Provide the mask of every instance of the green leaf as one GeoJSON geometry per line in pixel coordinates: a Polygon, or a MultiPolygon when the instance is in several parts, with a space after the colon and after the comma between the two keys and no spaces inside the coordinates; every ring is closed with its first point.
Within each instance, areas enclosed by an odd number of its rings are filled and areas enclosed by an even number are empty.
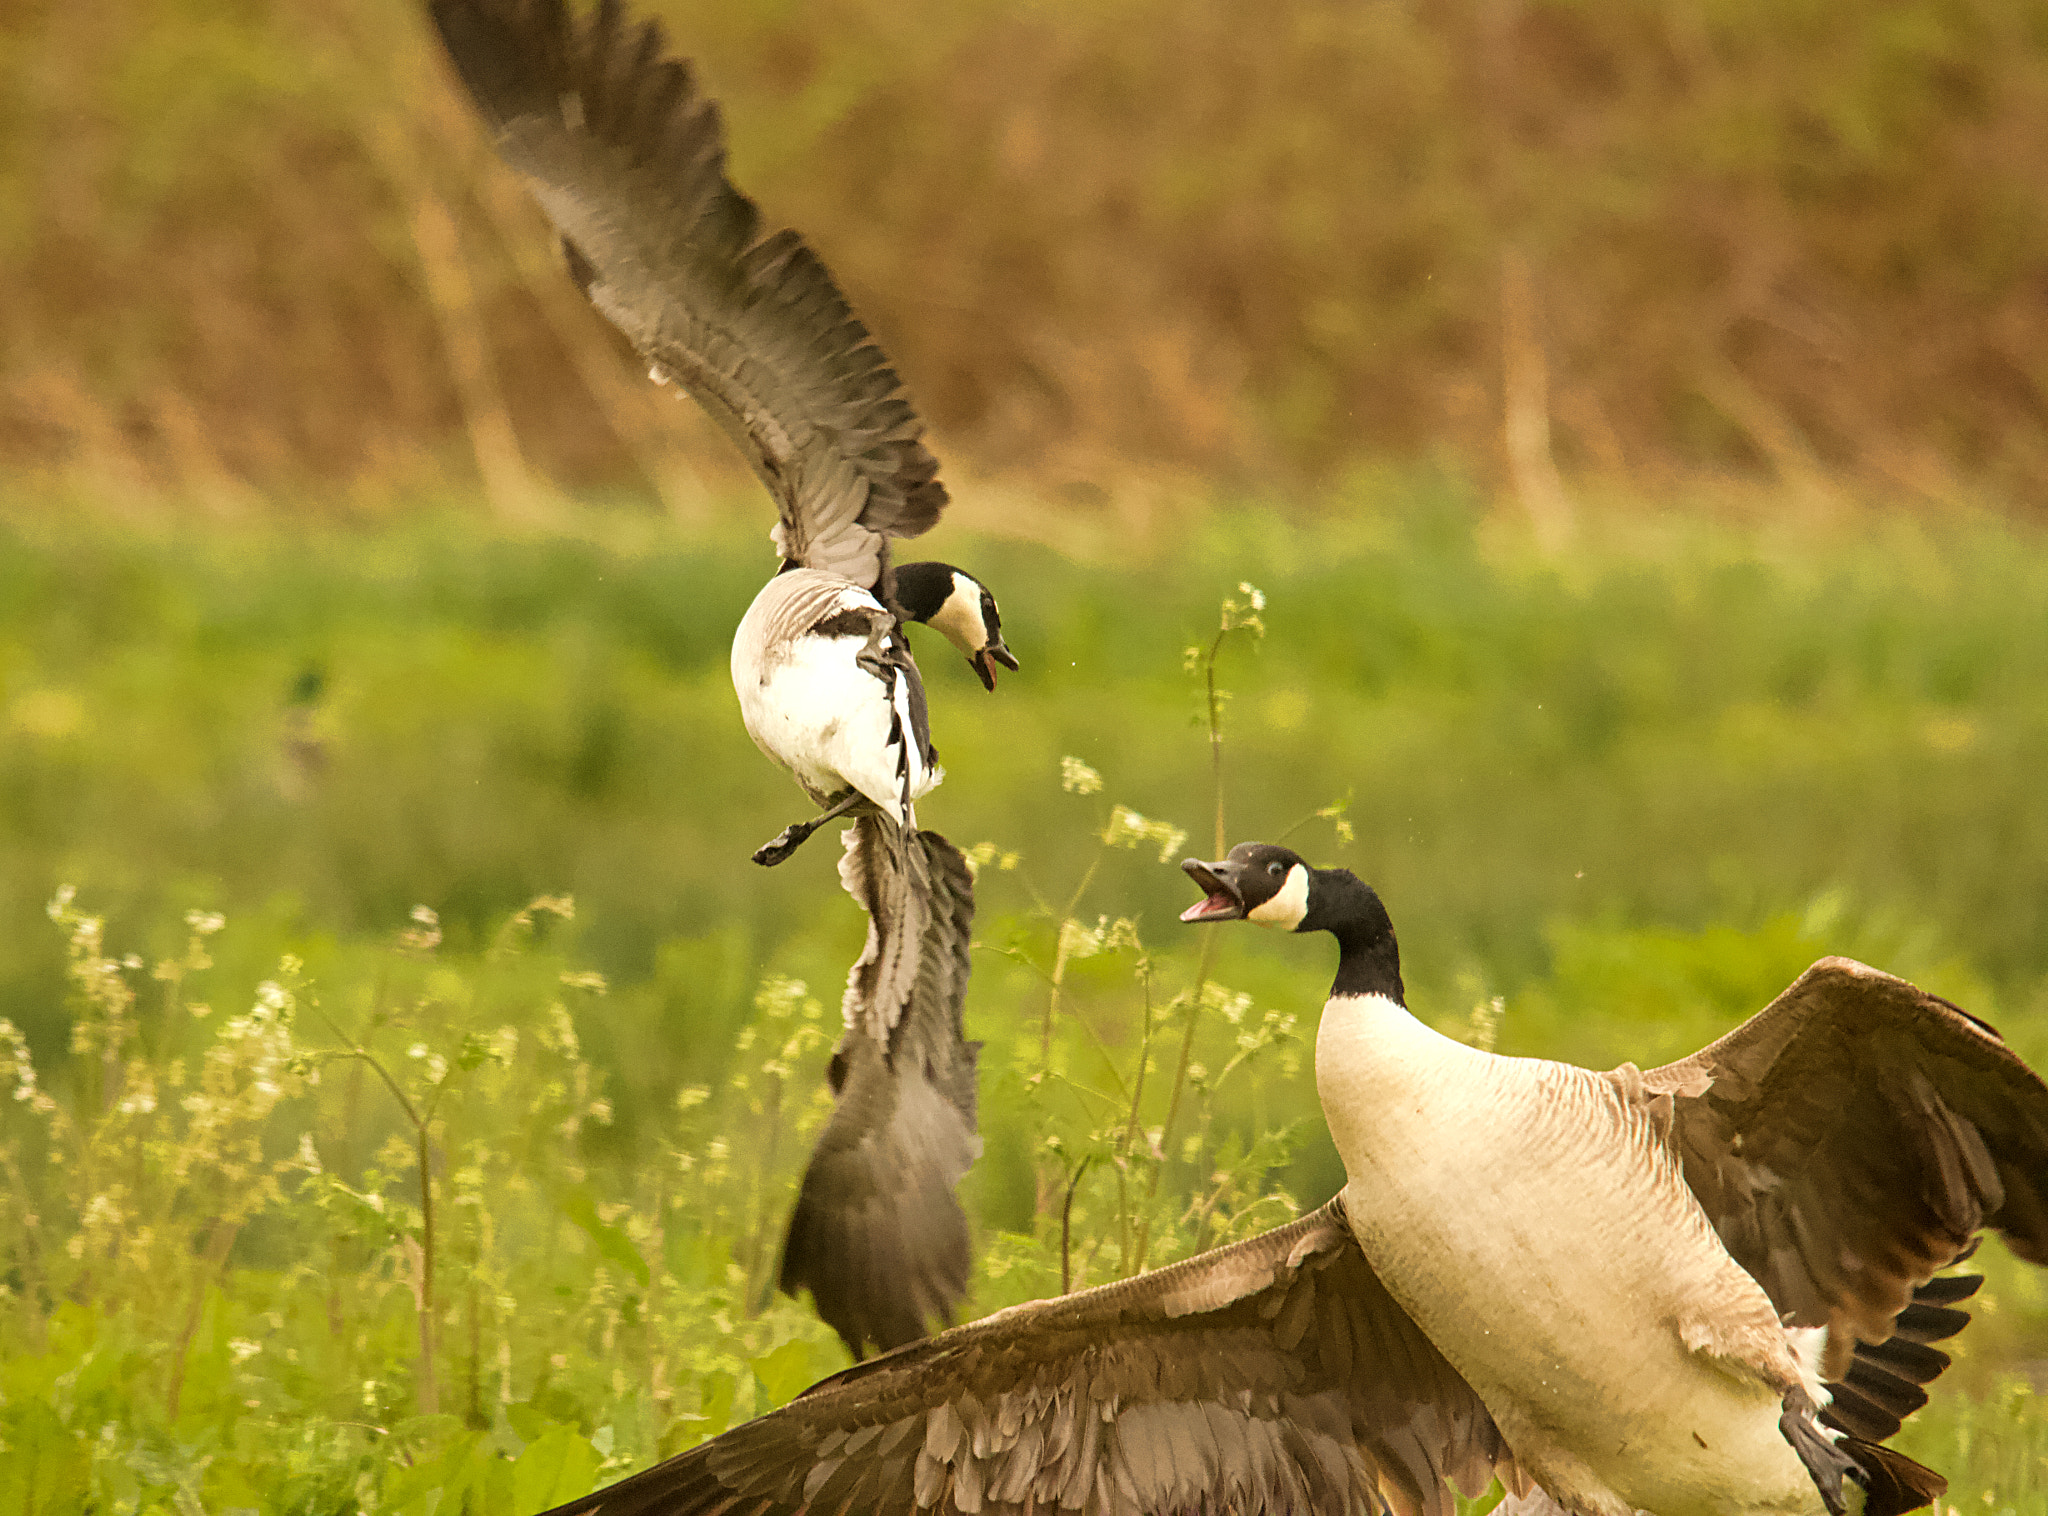
{"type": "Polygon", "coordinates": [[[769,1407],[784,1404],[810,1385],[816,1377],[812,1364],[812,1344],[802,1339],[793,1339],[754,1361],[752,1367],[769,1407]]]}
{"type": "Polygon", "coordinates": [[[739,1384],[734,1375],[721,1371],[704,1374],[700,1382],[701,1422],[699,1433],[702,1437],[717,1436],[730,1427],[739,1384]]]}
{"type": "Polygon", "coordinates": [[[601,1460],[593,1445],[569,1426],[557,1425],[532,1442],[513,1465],[513,1504],[518,1511],[542,1510],[591,1492],[601,1460]]]}
{"type": "Polygon", "coordinates": [[[623,1231],[602,1221],[597,1215],[594,1198],[586,1187],[579,1187],[561,1192],[557,1198],[557,1204],[565,1215],[589,1235],[603,1256],[632,1276],[644,1287],[650,1283],[651,1273],[648,1265],[623,1231]]]}
{"type": "Polygon", "coordinates": [[[478,1449],[482,1441],[481,1433],[464,1433],[453,1441],[440,1455],[394,1472],[387,1478],[383,1492],[385,1505],[396,1512],[417,1503],[422,1511],[455,1511],[460,1498],[475,1479],[478,1449]],[[434,1491],[440,1491],[441,1499],[430,1506],[423,1502],[423,1497],[434,1491]]]}
{"type": "Polygon", "coordinates": [[[6,1445],[5,1457],[0,1457],[0,1516],[68,1516],[85,1508],[89,1490],[90,1449],[85,1441],[68,1431],[49,1405],[39,1400],[15,1403],[0,1426],[0,1441],[6,1445]]]}
{"type": "Polygon", "coordinates": [[[522,1442],[531,1443],[542,1437],[553,1424],[541,1411],[530,1402],[521,1401],[505,1406],[505,1418],[522,1442]]]}

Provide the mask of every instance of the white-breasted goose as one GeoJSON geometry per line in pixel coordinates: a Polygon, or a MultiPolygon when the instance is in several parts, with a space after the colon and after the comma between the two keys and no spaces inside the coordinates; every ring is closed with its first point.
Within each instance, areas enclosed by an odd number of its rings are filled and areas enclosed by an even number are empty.
{"type": "Polygon", "coordinates": [[[1756,1017],[1693,1056],[1659,1069],[1596,1072],[1546,1060],[1497,1056],[1440,1035],[1406,1011],[1393,927],[1376,893],[1346,870],[1316,870],[1287,848],[1245,843],[1220,862],[1183,865],[1207,895],[1184,920],[1242,920],[1338,937],[1340,962],[1316,1043],[1319,1096],[1346,1170],[1350,1222],[1373,1272],[1486,1405],[1521,1474],[1564,1510],[1594,1516],[1844,1511],[1846,1480],[1863,1487],[1869,1513],[1914,1510],[1946,1488],[1939,1476],[1878,1445],[1947,1360],[1918,1342],[1912,1312],[1941,1307],[1967,1287],[1934,1279],[1994,1227],[2022,1259],[2048,1266],[2048,1087],[1981,1021],[1905,982],[1842,958],[1822,959],[1756,1017]]]}
{"type": "Polygon", "coordinates": [[[758,863],[777,864],[824,821],[871,806],[902,827],[914,826],[913,803],[941,779],[930,741],[921,677],[900,629],[905,620],[929,621],[957,645],[992,691],[995,665],[1019,666],[1002,639],[993,597],[974,579],[947,564],[891,565],[891,541],[928,531],[948,502],[918,417],[892,368],[817,258],[793,231],[762,235],[756,208],[725,179],[721,114],[697,89],[686,63],[668,58],[659,24],[628,25],[616,0],[603,0],[580,26],[560,0],[429,0],[433,20],[502,157],[521,174],[559,232],[572,278],[649,364],[651,377],[686,389],[735,442],[777,502],[780,569],[745,612],[732,647],[732,673],[748,733],[794,776],[825,814],[789,828],[755,854],[758,863]]]}
{"type": "Polygon", "coordinates": [[[1246,844],[1221,863],[1186,865],[1207,893],[1188,920],[1250,919],[1339,937],[1339,969],[1318,1042],[1318,1085],[1350,1179],[1343,1195],[1294,1224],[1131,1280],[1007,1310],[833,1375],[783,1408],[557,1511],[563,1516],[774,1516],[885,1512],[913,1516],[1163,1516],[1311,1512],[1324,1516],[1453,1516],[1450,1486],[1474,1495],[1500,1477],[1511,1516],[1781,1516],[1843,1510],[1844,1480],[1864,1486],[1866,1516],[1915,1510],[1944,1487],[1939,1477],[1882,1446],[1949,1362],[1932,1344],[1961,1331],[1975,1278],[1940,1275],[1990,1225],[2025,1259],[2048,1262],[2048,1090],[1983,1023],[1901,981],[1840,959],[1823,960],[1750,1022],[1692,1058],[1646,1074],[1496,1057],[1437,1036],[1405,1012],[1393,927],[1374,892],[1343,870],[1314,870],[1287,850],[1246,844]]]}
{"type": "Polygon", "coordinates": [[[971,970],[972,876],[961,852],[936,832],[905,832],[867,814],[846,831],[841,881],[870,917],[866,948],[850,973],[843,1003],[845,1030],[828,1070],[836,1106],[813,1151],[785,1237],[778,1283],[786,1293],[809,1288],[818,1311],[859,1359],[870,1346],[889,1349],[925,1336],[931,1319],[948,1320],[965,1292],[971,1260],[968,1228],[953,1188],[982,1151],[975,1118],[978,1044],[965,1040],[962,1013],[971,970]]]}

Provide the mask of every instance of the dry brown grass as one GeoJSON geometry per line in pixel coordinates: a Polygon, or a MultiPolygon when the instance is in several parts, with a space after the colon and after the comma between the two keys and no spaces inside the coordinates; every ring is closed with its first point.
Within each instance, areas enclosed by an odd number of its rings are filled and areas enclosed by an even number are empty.
{"type": "MultiPolygon", "coordinates": [[[[1771,0],[1334,3],[1330,0],[838,1],[707,6],[650,1],[729,107],[739,181],[818,245],[887,342],[952,452],[1064,484],[1155,463],[1298,480],[1367,456],[1446,452],[1543,495],[1545,435],[1564,478],[1744,472],[1812,488],[1844,476],[1895,491],[2040,496],[2048,463],[2048,12],[2002,0],[1771,0]],[[1506,429],[1503,391],[1539,399],[1506,429]]],[[[723,466],[711,431],[646,387],[551,265],[541,220],[483,147],[413,7],[398,0],[17,0],[0,56],[0,459],[245,499],[249,486],[381,493],[481,471],[500,506],[515,513],[535,474],[576,486],[626,483],[687,510],[700,495],[690,464],[723,466]]]]}

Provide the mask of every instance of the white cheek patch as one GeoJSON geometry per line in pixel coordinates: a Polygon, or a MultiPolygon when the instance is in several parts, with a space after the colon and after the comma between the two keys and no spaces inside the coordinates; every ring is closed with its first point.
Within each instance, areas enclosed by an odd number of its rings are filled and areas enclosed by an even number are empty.
{"type": "Polygon", "coordinates": [[[1246,913],[1246,919],[1260,924],[1291,930],[1299,925],[1307,913],[1310,881],[1306,866],[1298,863],[1292,866],[1278,893],[1246,913]]]}
{"type": "Polygon", "coordinates": [[[981,612],[981,592],[979,586],[962,576],[956,576],[953,588],[937,613],[930,618],[930,623],[971,656],[987,645],[988,638],[981,612]]]}

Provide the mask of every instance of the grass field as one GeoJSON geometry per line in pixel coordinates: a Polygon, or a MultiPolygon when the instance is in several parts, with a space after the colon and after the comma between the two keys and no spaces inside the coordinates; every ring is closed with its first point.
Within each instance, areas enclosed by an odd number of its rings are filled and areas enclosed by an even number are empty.
{"type": "MultiPolygon", "coordinates": [[[[378,530],[53,522],[20,499],[0,506],[0,1057],[0,1512],[384,1511],[518,1516],[769,1407],[844,1360],[805,1306],[763,1299],[779,1224],[816,1122],[841,981],[864,932],[821,839],[775,872],[745,862],[803,803],[740,729],[725,667],[729,633],[769,563],[756,519],[706,533],[591,509],[517,536],[451,514],[378,530]]],[[[931,547],[987,577],[1025,670],[986,696],[943,643],[921,644],[948,781],[922,816],[983,859],[970,1032],[983,1040],[985,1158],[965,1186],[983,1250],[975,1311],[1174,1258],[1324,1200],[1340,1180],[1307,1067],[1328,952],[1250,932],[1218,932],[1206,980],[1174,858],[1215,843],[1204,663],[1221,683],[1226,840],[1277,836],[1375,882],[1400,928],[1411,1003],[1435,1023],[1594,1065],[1676,1057],[1760,1006],[1817,955],[1843,951],[1907,976],[1989,1018],[2038,1067],[2048,1054],[2048,539],[1978,519],[1719,525],[1636,512],[1590,523],[1578,547],[1544,558],[1450,482],[1407,476],[1359,482],[1305,510],[1207,504],[1113,552],[1087,546],[1100,523],[1045,507],[1063,546],[956,531],[931,547]]],[[[1950,1474],[1960,1511],[2038,1511],[2048,1491],[2048,1282],[1992,1255],[1976,1324],[1904,1448],[1950,1474]]]]}

